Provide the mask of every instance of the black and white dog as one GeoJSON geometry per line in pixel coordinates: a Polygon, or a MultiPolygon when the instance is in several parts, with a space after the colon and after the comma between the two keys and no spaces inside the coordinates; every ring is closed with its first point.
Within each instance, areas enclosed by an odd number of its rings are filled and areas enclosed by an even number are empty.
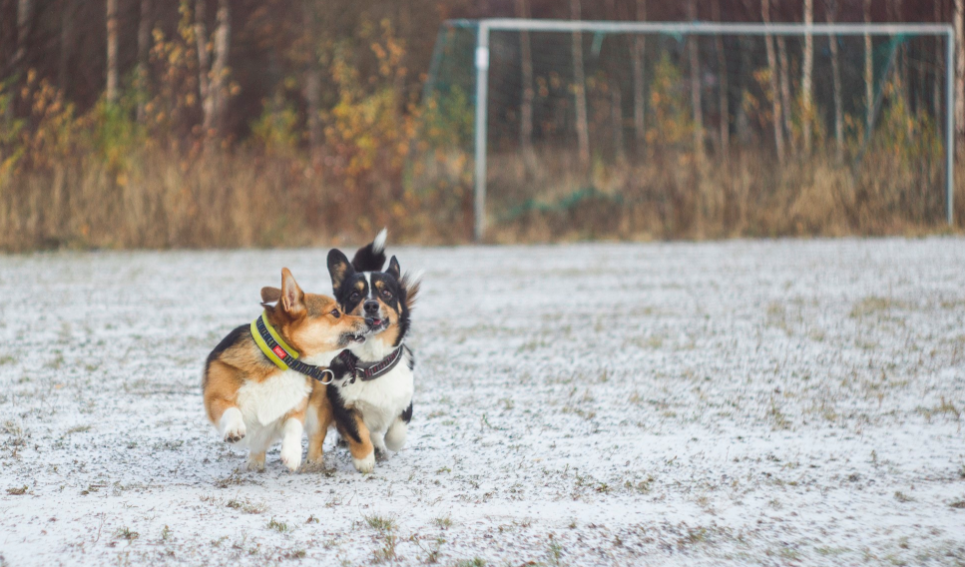
{"type": "Polygon", "coordinates": [[[365,341],[348,349],[337,358],[351,369],[346,379],[338,380],[327,388],[327,396],[337,428],[350,449],[356,469],[364,473],[373,471],[376,452],[397,451],[403,447],[412,413],[414,356],[405,343],[410,327],[410,313],[419,290],[419,279],[403,275],[398,260],[393,256],[384,272],[386,232],[384,228],[371,243],[359,249],[351,262],[339,249],[331,249],[327,261],[336,301],[345,313],[365,317],[371,329],[365,341]]]}

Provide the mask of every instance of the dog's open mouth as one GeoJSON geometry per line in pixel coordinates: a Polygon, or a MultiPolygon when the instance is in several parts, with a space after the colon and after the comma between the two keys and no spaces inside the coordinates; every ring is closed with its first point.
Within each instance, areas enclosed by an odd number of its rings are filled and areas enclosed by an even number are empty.
{"type": "Polygon", "coordinates": [[[365,342],[366,338],[365,334],[347,333],[342,334],[342,343],[345,344],[356,343],[360,343],[365,342]]]}
{"type": "Polygon", "coordinates": [[[389,325],[388,319],[384,318],[366,318],[366,322],[369,328],[369,334],[376,334],[386,329],[389,325]]]}

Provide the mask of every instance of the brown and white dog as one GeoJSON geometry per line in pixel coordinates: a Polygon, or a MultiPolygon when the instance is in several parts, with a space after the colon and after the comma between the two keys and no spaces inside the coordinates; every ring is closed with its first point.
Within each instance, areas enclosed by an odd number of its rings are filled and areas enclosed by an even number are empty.
{"type": "MultiPolygon", "coordinates": [[[[282,270],[282,289],[267,287],[262,289],[264,314],[252,324],[240,326],[227,335],[207,357],[203,381],[203,398],[208,417],[226,442],[246,446],[249,450],[248,469],[261,470],[265,467],[265,452],[275,440],[282,438],[281,460],[292,472],[300,466],[302,459],[302,439],[309,396],[314,382],[336,376],[335,372],[324,368],[341,349],[364,340],[369,329],[363,317],[344,314],[332,297],[303,293],[289,270],[282,270]]],[[[315,410],[313,418],[328,422],[332,420],[325,407],[315,410]]]]}
{"type": "Polygon", "coordinates": [[[324,396],[317,385],[312,395],[309,414],[315,413],[318,417],[309,419],[310,452],[324,441],[327,426],[326,419],[333,419],[340,434],[349,446],[355,468],[362,473],[372,472],[375,462],[375,452],[399,451],[405,442],[412,411],[414,357],[405,343],[410,325],[410,313],[419,289],[418,279],[402,275],[399,263],[393,255],[387,269],[383,273],[385,237],[384,229],[372,243],[358,250],[352,262],[338,249],[331,250],[328,257],[328,265],[336,301],[346,314],[364,316],[371,331],[363,341],[351,344],[333,363],[346,364],[350,371],[344,380],[338,378],[325,388],[324,396]]]}

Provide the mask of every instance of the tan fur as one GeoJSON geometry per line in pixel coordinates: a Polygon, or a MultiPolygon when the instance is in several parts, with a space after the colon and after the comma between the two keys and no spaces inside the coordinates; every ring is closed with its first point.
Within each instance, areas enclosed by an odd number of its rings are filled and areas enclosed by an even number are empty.
{"type": "Polygon", "coordinates": [[[357,411],[353,411],[353,416],[356,422],[356,426],[361,442],[358,442],[351,436],[340,430],[341,437],[346,440],[349,446],[350,452],[355,459],[363,459],[374,452],[374,447],[371,441],[369,429],[365,424],[361,416],[357,411]]]}
{"type": "Polygon", "coordinates": [[[323,445],[329,428],[334,420],[330,403],[327,397],[327,386],[314,381],[309,399],[308,406],[316,415],[316,428],[308,430],[309,441],[308,456],[308,462],[315,464],[321,463],[323,458],[323,445]]]}
{"type": "MultiPolygon", "coordinates": [[[[333,312],[338,310],[335,300],[326,296],[303,293],[286,267],[282,273],[282,288],[263,288],[262,299],[278,301],[277,306],[265,305],[266,318],[287,343],[303,357],[339,350],[345,346],[338,341],[344,333],[362,334],[366,328],[364,318],[339,313],[337,318],[333,312]]],[[[203,400],[209,420],[218,428],[225,411],[237,405],[238,391],[247,383],[261,383],[283,372],[264,356],[250,334],[245,333],[233,344],[216,356],[206,367],[203,382],[203,400]]],[[[309,399],[307,397],[284,416],[282,421],[294,417],[304,424],[309,399]]],[[[249,465],[264,465],[264,453],[255,453],[250,456],[249,465]]],[[[331,423],[331,410],[319,408],[315,410],[321,417],[326,417],[331,423]]],[[[322,458],[319,445],[315,460],[322,458]]],[[[307,384],[315,381],[305,376],[307,384]]],[[[323,385],[320,398],[325,398],[323,385]]]]}

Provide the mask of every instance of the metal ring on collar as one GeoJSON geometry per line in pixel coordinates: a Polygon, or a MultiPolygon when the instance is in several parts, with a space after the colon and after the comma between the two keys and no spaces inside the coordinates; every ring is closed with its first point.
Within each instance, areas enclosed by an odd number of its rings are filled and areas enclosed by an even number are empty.
{"type": "Polygon", "coordinates": [[[328,369],[322,370],[322,379],[318,381],[323,385],[327,385],[332,383],[335,378],[334,372],[328,369]],[[328,381],[325,381],[325,376],[328,375],[328,381]]]}

